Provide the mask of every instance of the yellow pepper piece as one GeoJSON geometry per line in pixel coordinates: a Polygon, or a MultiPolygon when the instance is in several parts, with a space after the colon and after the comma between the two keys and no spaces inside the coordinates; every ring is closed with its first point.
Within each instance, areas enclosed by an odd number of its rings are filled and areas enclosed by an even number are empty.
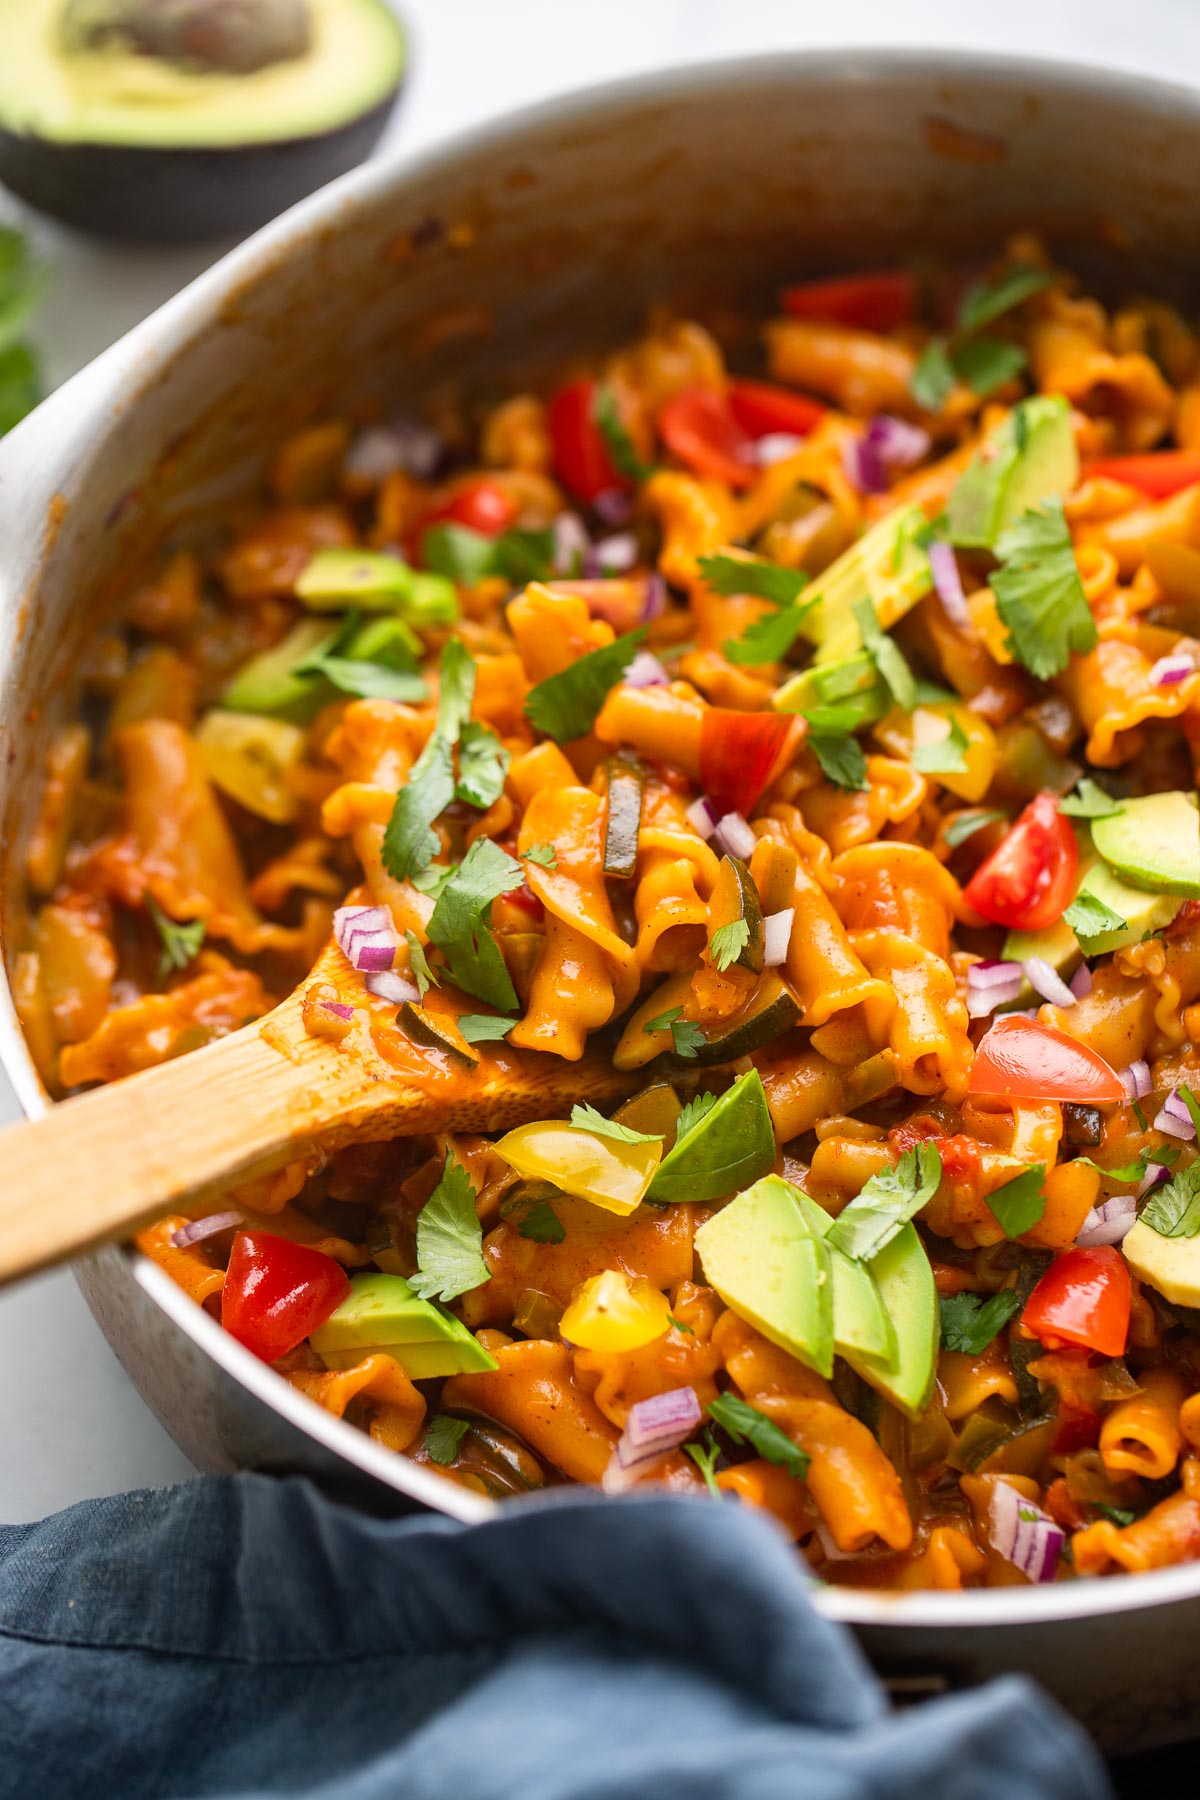
{"type": "Polygon", "coordinates": [[[622,1271],[606,1270],[580,1285],[558,1326],[563,1340],[582,1349],[604,1352],[625,1352],[637,1349],[666,1334],[669,1322],[669,1303],[666,1296],[641,1277],[631,1277],[622,1271]]]}
{"type": "Polygon", "coordinates": [[[637,1209],[650,1184],[662,1154],[662,1141],[629,1144],[574,1127],[566,1120],[549,1120],[522,1126],[510,1132],[494,1146],[502,1158],[523,1177],[551,1182],[558,1188],[606,1210],[626,1216],[637,1209]]]}
{"type": "Polygon", "coordinates": [[[893,756],[909,761],[916,746],[937,744],[956,724],[967,741],[963,756],[965,767],[957,771],[937,772],[929,777],[950,792],[971,803],[981,800],[990,786],[995,773],[998,756],[995,734],[987,722],[968,708],[955,702],[940,702],[932,705],[919,706],[910,714],[895,708],[876,724],[873,734],[893,756]]]}

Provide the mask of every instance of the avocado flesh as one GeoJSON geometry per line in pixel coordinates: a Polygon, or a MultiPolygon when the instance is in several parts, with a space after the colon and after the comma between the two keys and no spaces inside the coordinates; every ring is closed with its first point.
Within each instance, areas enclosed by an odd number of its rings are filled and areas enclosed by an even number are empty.
{"type": "Polygon", "coordinates": [[[1154,1288],[1170,1302],[1191,1308],[1200,1308],[1200,1237],[1164,1237],[1139,1219],[1128,1232],[1121,1245],[1122,1255],[1135,1274],[1154,1288]]]}
{"type": "MultiPolygon", "coordinates": [[[[847,1358],[853,1352],[881,1359],[889,1364],[895,1359],[897,1351],[895,1330],[883,1307],[881,1294],[868,1266],[831,1244],[830,1249],[833,1283],[833,1323],[835,1352],[847,1358]]],[[[827,1237],[834,1223],[833,1217],[801,1190],[796,1191],[813,1230],[823,1237],[827,1237]]]]}
{"type": "Polygon", "coordinates": [[[326,1322],[309,1337],[312,1347],[329,1368],[348,1369],[372,1354],[389,1354],[414,1379],[496,1369],[496,1362],[457,1319],[414,1294],[402,1276],[381,1273],[352,1276],[351,1291],[326,1322]]]}
{"type": "Polygon", "coordinates": [[[833,1339],[830,1255],[823,1238],[810,1224],[797,1191],[779,1177],[768,1176],[753,1185],[705,1223],[696,1234],[695,1245],[707,1280],[731,1310],[782,1349],[827,1378],[832,1373],[833,1339]]]}
{"type": "Polygon", "coordinates": [[[946,510],[950,539],[957,545],[991,548],[1003,531],[1027,510],[1040,506],[1047,498],[1069,492],[1079,480],[1079,462],[1068,403],[1059,396],[1034,396],[1013,409],[987,440],[987,456],[977,455],[951,491],[946,510]]]}
{"type": "Polygon", "coordinates": [[[1125,800],[1119,813],[1092,822],[1092,840],[1096,849],[1120,879],[1137,889],[1200,898],[1200,818],[1194,794],[1176,790],[1125,800]]]}
{"type": "Polygon", "coordinates": [[[895,1334],[895,1353],[887,1359],[864,1354],[848,1344],[842,1352],[850,1366],[869,1384],[909,1416],[918,1418],[928,1403],[934,1379],[940,1334],[939,1311],[932,1268],[915,1227],[910,1222],[867,1264],[895,1334]]]}
{"type": "Polygon", "coordinates": [[[675,1143],[658,1167],[644,1199],[652,1203],[705,1202],[721,1198],[751,1184],[770,1170],[775,1158],[775,1139],[760,1074],[754,1069],[741,1076],[698,1123],[675,1143]]]}

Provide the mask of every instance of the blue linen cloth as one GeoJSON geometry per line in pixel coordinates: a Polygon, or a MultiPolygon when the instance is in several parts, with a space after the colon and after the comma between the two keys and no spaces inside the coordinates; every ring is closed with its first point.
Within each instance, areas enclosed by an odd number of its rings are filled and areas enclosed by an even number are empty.
{"type": "Polygon", "coordinates": [[[771,1524],[741,1507],[667,1496],[610,1501],[566,1493],[517,1505],[472,1528],[434,1515],[384,1522],[334,1504],[301,1480],[241,1475],[85,1503],[38,1524],[0,1528],[0,1795],[5,1800],[201,1800],[256,1800],[275,1795],[366,1800],[847,1800],[864,1795],[909,1800],[1084,1800],[1109,1793],[1104,1767],[1084,1734],[1029,1683],[1016,1677],[894,1715],[851,1636],[815,1614],[796,1554],[771,1524]]]}

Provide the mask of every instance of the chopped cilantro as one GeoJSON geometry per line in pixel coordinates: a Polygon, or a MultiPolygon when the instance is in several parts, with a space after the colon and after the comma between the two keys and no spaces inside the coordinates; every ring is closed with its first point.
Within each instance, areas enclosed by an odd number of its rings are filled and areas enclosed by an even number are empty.
{"type": "Polygon", "coordinates": [[[312,675],[321,676],[342,692],[358,697],[390,700],[407,703],[423,700],[427,694],[427,683],[414,671],[395,668],[373,660],[345,657],[317,651],[295,667],[296,676],[312,675]]]}
{"type": "Polygon", "coordinates": [[[459,765],[455,793],[457,798],[481,810],[487,810],[502,794],[511,755],[489,728],[469,719],[462,727],[459,743],[459,765]]]}
{"type": "Polygon", "coordinates": [[[409,1286],[421,1299],[449,1301],[491,1279],[490,1272],[482,1256],[482,1232],[475,1205],[475,1190],[466,1170],[447,1149],[442,1177],[418,1216],[416,1234],[418,1272],[408,1277],[409,1286]]]}
{"type": "Polygon", "coordinates": [[[404,881],[426,869],[440,845],[433,823],[456,796],[454,749],[469,718],[476,674],[473,657],[457,639],[448,640],[441,654],[438,721],[434,731],[400,791],[385,832],[381,854],[385,871],[396,880],[404,881]]]}
{"type": "Polygon", "coordinates": [[[686,1335],[694,1335],[694,1331],[692,1327],[685,1322],[677,1318],[673,1314],[668,1314],[667,1317],[669,1326],[675,1330],[686,1335]]]}
{"type": "Polygon", "coordinates": [[[1131,1101],[1131,1106],[1140,1129],[1144,1132],[1149,1128],[1146,1118],[1139,1101],[1136,1098],[1131,1101]]]}
{"type": "Polygon", "coordinates": [[[910,760],[913,767],[924,773],[955,773],[964,771],[967,767],[966,756],[969,749],[969,742],[961,725],[955,717],[947,721],[949,728],[945,735],[933,741],[916,745],[911,754],[910,760]]]}
{"type": "Polygon", "coordinates": [[[490,929],[491,905],[494,899],[520,885],[522,878],[521,866],[491,839],[477,838],[461,863],[453,870],[438,899],[427,929],[429,939],[445,955],[452,979],[460,988],[502,1011],[515,1012],[519,1003],[508,972],[490,929]]]}
{"type": "MultiPolygon", "coordinates": [[[[1178,1172],[1168,1183],[1156,1190],[1146,1203],[1140,1215],[1140,1221],[1161,1236],[1190,1238],[1200,1235],[1200,1159],[1178,1172]]],[[[1153,1159],[1158,1160],[1156,1152],[1153,1159]]]]}
{"type": "Polygon", "coordinates": [[[916,685],[912,671],[897,644],[882,630],[874,604],[868,594],[853,603],[852,613],[858,624],[864,647],[887,687],[896,705],[906,712],[911,712],[916,703],[916,685]]]}
{"type": "Polygon", "coordinates": [[[470,1044],[502,1040],[513,1027],[515,1020],[492,1015],[468,1015],[460,1015],[455,1021],[462,1036],[470,1044]]]}
{"type": "Polygon", "coordinates": [[[444,522],[428,527],[422,538],[422,556],[428,568],[464,586],[474,586],[489,576],[500,576],[515,586],[550,579],[555,572],[554,535],[552,529],[526,530],[513,528],[494,537],[460,524],[444,522]]]}
{"type": "Polygon", "coordinates": [[[1087,652],[1097,643],[1097,631],[1079,576],[1061,497],[1051,495],[1039,507],[1025,512],[999,535],[995,548],[1002,565],[990,577],[998,613],[1010,633],[1006,644],[1018,661],[1039,679],[1046,680],[1064,670],[1072,652],[1087,652]]]}
{"type": "Polygon", "coordinates": [[[1052,272],[1025,265],[1012,268],[993,280],[976,283],[965,293],[958,309],[956,324],[957,330],[964,335],[972,334],[1018,306],[1038,292],[1053,284],[1056,278],[1052,272]]]}
{"type": "Polygon", "coordinates": [[[1008,815],[998,810],[984,810],[960,814],[945,827],[943,834],[944,840],[950,848],[956,848],[982,828],[997,822],[1007,822],[1008,815]]]}
{"type": "Polygon", "coordinates": [[[861,791],[867,790],[866,759],[861,746],[854,736],[811,729],[807,740],[825,777],[839,787],[861,791]]]}
{"type": "Polygon", "coordinates": [[[682,1019],[682,1006],[676,1006],[642,1027],[648,1033],[670,1030],[675,1053],[684,1059],[695,1058],[699,1047],[706,1042],[702,1028],[682,1019]]]}
{"type": "Polygon", "coordinates": [[[654,471],[640,456],[622,417],[618,400],[612,388],[605,384],[598,384],[595,390],[593,404],[593,421],[603,436],[610,460],[619,473],[634,483],[644,482],[654,471]]]}
{"type": "Polygon", "coordinates": [[[1047,1203],[1044,1189],[1045,1165],[1038,1164],[1027,1169],[985,1197],[985,1203],[1010,1240],[1031,1229],[1042,1217],[1047,1203]]]}
{"type": "Polygon", "coordinates": [[[684,1105],[676,1121],[675,1140],[677,1144],[694,1129],[717,1103],[717,1095],[706,1092],[696,1095],[684,1105]]]}
{"type": "Polygon", "coordinates": [[[1123,1528],[1134,1523],[1138,1515],[1133,1510],[1114,1506],[1100,1502],[1089,1502],[1091,1510],[1102,1518],[1108,1520],[1119,1528],[1123,1528]]]}
{"type": "Polygon", "coordinates": [[[1119,915],[1085,888],[1063,912],[1064,922],[1073,929],[1081,941],[1094,938],[1106,933],[1125,929],[1127,922],[1119,915]]]}
{"type": "Polygon", "coordinates": [[[525,713],[537,730],[561,745],[588,734],[613,687],[617,685],[646,635],[646,628],[642,626],[583,656],[559,673],[546,678],[531,689],[525,700],[525,713]]]}
{"type": "Polygon", "coordinates": [[[549,842],[543,842],[534,845],[527,851],[520,853],[520,860],[525,860],[553,872],[557,866],[557,854],[555,846],[549,842]]]}
{"type": "Polygon", "coordinates": [[[437,979],[430,967],[424,948],[414,932],[407,929],[405,936],[410,958],[410,972],[418,990],[419,998],[423,1000],[430,986],[437,985],[437,979]]]}
{"type": "Polygon", "coordinates": [[[595,1135],[607,1137],[626,1144],[640,1144],[660,1141],[661,1133],[650,1134],[637,1131],[605,1116],[588,1104],[575,1104],[571,1110],[570,1125],[575,1129],[588,1131],[595,1135]]]}
{"type": "Polygon", "coordinates": [[[957,381],[945,338],[935,336],[924,348],[915,366],[909,385],[910,394],[919,406],[930,412],[939,413],[957,381]]]}
{"type": "Polygon", "coordinates": [[[958,346],[953,355],[953,365],[958,375],[978,398],[984,398],[1022,373],[1027,363],[1026,352],[1018,345],[1005,340],[981,337],[958,346]]]}
{"type": "Polygon", "coordinates": [[[425,1451],[432,1461],[444,1466],[450,1464],[455,1460],[463,1439],[471,1428],[469,1421],[444,1414],[438,1414],[430,1421],[426,1429],[423,1442],[425,1451]]]}
{"type": "Polygon", "coordinates": [[[755,1407],[732,1394],[724,1394],[708,1403],[707,1412],[736,1444],[748,1443],[768,1462],[783,1468],[796,1479],[802,1479],[807,1474],[810,1458],[782,1429],[755,1407]]]}
{"type": "Polygon", "coordinates": [[[722,650],[729,661],[743,665],[762,665],[780,661],[786,656],[801,633],[808,608],[803,606],[787,605],[759,618],[749,625],[740,637],[723,640],[722,650]]]}
{"type": "Polygon", "coordinates": [[[919,405],[930,411],[940,411],[957,380],[961,380],[981,399],[1020,373],[1027,363],[1024,351],[1016,343],[974,335],[1054,281],[1052,273],[1030,267],[1017,267],[989,282],[975,283],[960,302],[952,334],[933,338],[923,351],[910,382],[910,392],[919,405]]]}
{"type": "Polygon", "coordinates": [[[1016,1289],[1006,1288],[986,1297],[966,1290],[939,1298],[942,1346],[947,1350],[976,1355],[984,1350],[1013,1316],[1021,1310],[1022,1302],[1016,1289]]]}
{"type": "Polygon", "coordinates": [[[1145,1146],[1139,1150],[1133,1161],[1112,1169],[1106,1169],[1090,1158],[1081,1157],[1075,1160],[1087,1163],[1107,1178],[1127,1184],[1139,1184],[1144,1179],[1150,1164],[1155,1163],[1170,1168],[1178,1159],[1181,1150],[1178,1145],[1164,1144],[1157,1146],[1145,1146]]]}
{"type": "Polygon", "coordinates": [[[749,924],[744,920],[734,920],[718,928],[713,934],[710,947],[713,964],[722,973],[735,963],[749,942],[749,924]]]}
{"type": "Polygon", "coordinates": [[[186,923],[180,923],[170,918],[160,907],[151,894],[145,896],[147,910],[158,934],[162,948],[158,966],[158,978],[163,981],[173,971],[186,969],[198,953],[206,935],[206,921],[201,919],[186,923]]]}
{"type": "Polygon", "coordinates": [[[700,1444],[688,1443],[683,1446],[684,1451],[696,1464],[700,1471],[710,1495],[719,1502],[723,1498],[722,1491],[717,1484],[715,1476],[715,1466],[721,1454],[710,1427],[706,1429],[700,1444]]]}
{"type": "Polygon", "coordinates": [[[558,1215],[547,1201],[537,1201],[519,1222],[518,1234],[521,1238],[541,1244],[559,1244],[565,1240],[566,1232],[558,1215]]]}
{"type": "Polygon", "coordinates": [[[27,343],[14,343],[0,350],[0,434],[6,433],[37,406],[42,396],[41,364],[36,352],[27,343]]]}
{"type": "Polygon", "coordinates": [[[754,596],[771,602],[781,609],[793,606],[809,582],[808,574],[764,559],[717,554],[699,557],[699,570],[705,581],[716,593],[726,596],[754,596]]]}
{"type": "Polygon", "coordinates": [[[1108,795],[1097,783],[1088,777],[1080,777],[1074,794],[1060,797],[1058,803],[1058,811],[1065,816],[1097,819],[1119,815],[1123,810],[1122,804],[1108,795]]]}
{"type": "Polygon", "coordinates": [[[925,1141],[906,1151],[895,1166],[882,1170],[870,1178],[855,1199],[839,1214],[828,1234],[828,1243],[854,1259],[869,1260],[879,1253],[934,1196],[942,1176],[942,1160],[935,1145],[925,1141]]]}

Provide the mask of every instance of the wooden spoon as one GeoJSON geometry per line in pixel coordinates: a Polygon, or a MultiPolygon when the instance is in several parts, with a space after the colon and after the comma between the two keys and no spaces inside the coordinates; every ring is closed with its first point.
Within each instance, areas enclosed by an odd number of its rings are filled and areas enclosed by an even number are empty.
{"type": "Polygon", "coordinates": [[[0,1284],[127,1235],[183,1201],[203,1201],[306,1156],[314,1168],[340,1146],[435,1130],[497,1131],[542,1117],[565,1116],[574,1102],[615,1103],[637,1086],[637,1077],[614,1070],[606,1054],[592,1051],[576,1063],[495,1043],[480,1046],[480,1065],[470,1070],[452,1053],[416,1045],[395,1026],[396,1006],[373,998],[333,945],[298,989],[272,1013],[205,1048],[69,1099],[36,1120],[19,1124],[0,1135],[0,1284]],[[355,1022],[342,1044],[309,1034],[301,1017],[305,995],[318,982],[355,1006],[355,1022]]]}

